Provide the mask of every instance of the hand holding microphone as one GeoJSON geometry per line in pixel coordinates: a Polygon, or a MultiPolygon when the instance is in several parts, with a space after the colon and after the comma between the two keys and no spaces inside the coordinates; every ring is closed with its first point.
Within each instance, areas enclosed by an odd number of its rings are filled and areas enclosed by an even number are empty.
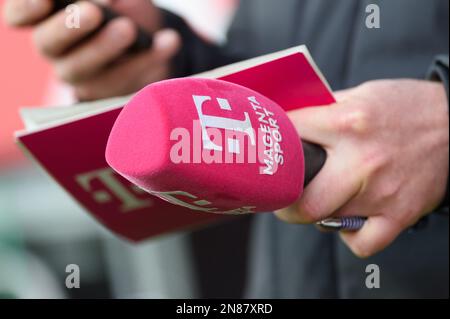
{"type": "Polygon", "coordinates": [[[338,103],[332,106],[299,109],[288,113],[289,119],[278,105],[252,90],[223,81],[200,79],[176,79],[150,85],[137,94],[123,110],[112,130],[106,150],[106,160],[118,173],[151,193],[175,204],[206,212],[246,213],[279,209],[276,213],[281,219],[291,223],[306,223],[319,222],[320,226],[335,230],[360,230],[356,232],[341,232],[342,238],[355,254],[361,257],[367,257],[386,247],[403,231],[414,225],[438,205],[445,193],[448,171],[448,122],[446,94],[442,84],[415,80],[387,80],[371,82],[337,94],[338,103]],[[251,150],[247,144],[256,146],[257,161],[235,163],[220,162],[229,152],[236,156],[244,150],[251,150]],[[201,145],[207,145],[206,157],[194,162],[192,148],[195,144],[193,119],[199,119],[200,139],[201,145]],[[329,159],[325,163],[325,152],[315,144],[300,141],[301,137],[326,147],[329,159]],[[235,131],[236,136],[219,135],[217,130],[235,131]],[[405,136],[411,137],[414,143],[405,142],[405,136]],[[417,117],[413,110],[421,113],[424,117],[417,117]],[[422,123],[434,123],[432,129],[422,123]],[[398,128],[400,119],[404,125],[398,128]]]}
{"type": "Polygon", "coordinates": [[[124,108],[116,121],[109,138],[106,151],[106,159],[110,166],[127,179],[152,194],[175,204],[203,212],[236,214],[273,211],[290,205],[300,197],[304,188],[321,169],[326,159],[326,153],[320,146],[301,141],[291,122],[279,105],[253,90],[228,82],[216,80],[187,78],[163,81],[148,86],[137,94],[124,108]]]}
{"type": "MultiPolygon", "coordinates": [[[[291,111],[288,115],[301,137],[321,145],[327,150],[328,159],[323,168],[307,187],[298,201],[289,207],[276,212],[278,218],[290,223],[309,223],[332,217],[344,218],[357,215],[367,218],[360,231],[341,233],[341,237],[357,256],[368,257],[385,248],[404,230],[421,228],[425,217],[436,208],[444,198],[448,173],[448,101],[442,83],[405,79],[371,81],[335,94],[337,102],[332,106],[307,108],[291,111]]],[[[340,223],[330,219],[327,223],[338,227],[340,223]]]]}

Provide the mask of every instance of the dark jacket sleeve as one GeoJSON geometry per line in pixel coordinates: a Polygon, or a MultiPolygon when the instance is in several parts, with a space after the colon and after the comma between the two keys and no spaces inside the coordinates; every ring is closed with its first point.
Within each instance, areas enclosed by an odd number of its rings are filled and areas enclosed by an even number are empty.
{"type": "Polygon", "coordinates": [[[182,47],[180,51],[173,60],[172,67],[172,77],[178,77],[185,76],[209,70],[221,66],[236,62],[241,59],[238,57],[234,57],[227,53],[224,48],[209,42],[203,39],[196,34],[192,30],[182,18],[175,14],[165,10],[162,10],[164,27],[171,28],[177,30],[181,36],[182,40],[182,47]]]}
{"type": "MultiPolygon", "coordinates": [[[[441,81],[444,85],[446,89],[447,95],[447,99],[449,99],[449,55],[441,55],[436,57],[430,69],[428,75],[428,79],[436,81],[441,81]]],[[[447,182],[447,187],[446,194],[443,201],[437,210],[445,210],[448,214],[449,208],[449,182],[447,182]]]]}

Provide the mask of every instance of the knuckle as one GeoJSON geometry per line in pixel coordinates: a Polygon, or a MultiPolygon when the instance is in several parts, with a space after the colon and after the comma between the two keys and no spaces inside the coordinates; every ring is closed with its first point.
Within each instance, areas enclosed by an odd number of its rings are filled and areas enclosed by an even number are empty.
{"type": "Polygon", "coordinates": [[[362,259],[366,259],[372,256],[373,254],[372,252],[367,249],[361,248],[355,248],[354,250],[353,248],[353,252],[358,258],[362,259]]]}
{"type": "Polygon", "coordinates": [[[298,223],[297,212],[294,206],[292,206],[287,208],[286,208],[275,211],[275,216],[282,221],[288,223],[298,223]]]}
{"type": "Polygon", "coordinates": [[[90,86],[86,85],[79,85],[74,88],[74,95],[80,100],[84,101],[91,100],[95,99],[95,95],[94,91],[90,86]]]}
{"type": "Polygon", "coordinates": [[[300,219],[305,223],[311,223],[319,220],[321,215],[321,206],[319,202],[315,200],[304,199],[300,201],[298,213],[300,219]]]}
{"type": "Polygon", "coordinates": [[[400,191],[401,187],[400,182],[393,178],[388,180],[381,184],[381,185],[377,190],[377,198],[380,200],[386,200],[397,197],[400,191]]]}
{"type": "Polygon", "coordinates": [[[356,241],[350,245],[350,248],[355,255],[359,258],[364,259],[368,258],[374,254],[373,248],[372,248],[364,242],[360,240],[358,241],[356,241]]]}
{"type": "Polygon", "coordinates": [[[48,57],[52,57],[54,55],[54,51],[53,46],[51,42],[47,41],[47,36],[45,31],[38,27],[33,31],[32,36],[33,42],[35,46],[41,55],[48,57]]]}
{"type": "MultiPolygon", "coordinates": [[[[377,147],[363,155],[361,161],[360,165],[364,170],[367,176],[368,177],[372,177],[375,175],[388,164],[389,160],[389,156],[387,152],[382,150],[378,147],[377,147]]],[[[395,187],[391,186],[392,187],[395,189],[395,187]]],[[[392,181],[395,182],[397,181],[392,181]]]]}
{"type": "Polygon", "coordinates": [[[73,68],[69,63],[65,62],[56,62],[54,65],[55,72],[57,76],[58,77],[62,80],[69,83],[73,82],[75,77],[74,74],[73,68]]]}
{"type": "Polygon", "coordinates": [[[356,89],[363,92],[367,91],[371,91],[373,88],[374,85],[375,87],[378,83],[376,79],[375,81],[367,81],[360,84],[356,87],[356,89]]]}
{"type": "Polygon", "coordinates": [[[335,128],[338,132],[346,134],[356,134],[361,135],[365,133],[369,130],[370,123],[369,119],[369,115],[367,111],[359,108],[358,109],[350,111],[345,112],[336,118],[335,124],[335,128]]]}
{"type": "Polygon", "coordinates": [[[32,38],[33,42],[39,53],[43,56],[48,58],[52,58],[56,57],[62,53],[62,49],[60,47],[60,41],[58,36],[54,36],[51,31],[43,27],[38,27],[33,31],[32,38]]]}

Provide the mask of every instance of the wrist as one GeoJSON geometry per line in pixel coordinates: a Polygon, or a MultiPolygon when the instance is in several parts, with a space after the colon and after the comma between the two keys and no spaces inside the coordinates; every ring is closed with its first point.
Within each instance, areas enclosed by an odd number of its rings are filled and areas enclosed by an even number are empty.
{"type": "Polygon", "coordinates": [[[445,176],[444,182],[440,185],[436,185],[440,193],[434,206],[434,210],[438,210],[448,205],[448,193],[449,189],[448,185],[449,169],[449,110],[448,97],[445,85],[439,82],[432,83],[432,96],[431,105],[436,113],[436,122],[434,123],[437,134],[434,142],[438,143],[440,152],[443,154],[442,159],[444,163],[444,171],[441,172],[442,176],[445,176]]]}
{"type": "MultiPolygon", "coordinates": [[[[442,84],[442,87],[445,88],[446,94],[447,113],[443,115],[448,121],[449,115],[449,82],[450,84],[449,75],[449,59],[448,55],[441,55],[436,57],[433,63],[428,72],[427,78],[430,80],[436,81],[442,84]]],[[[450,185],[448,175],[448,168],[447,170],[447,183],[446,190],[441,202],[437,207],[436,211],[446,211],[448,214],[449,201],[450,185]]],[[[448,138],[448,125],[446,134],[448,138]]],[[[447,153],[448,151],[448,143],[447,145],[447,153]]],[[[447,162],[447,169],[448,167],[448,160],[447,162]]]]}

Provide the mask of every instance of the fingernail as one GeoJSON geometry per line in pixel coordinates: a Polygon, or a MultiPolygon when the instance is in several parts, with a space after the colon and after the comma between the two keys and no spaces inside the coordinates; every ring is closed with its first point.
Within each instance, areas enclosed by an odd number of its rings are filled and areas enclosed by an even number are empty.
{"type": "Polygon", "coordinates": [[[26,3],[26,4],[28,7],[28,8],[32,7],[30,8],[35,8],[40,7],[40,8],[44,7],[44,2],[40,0],[27,0],[26,3]]]}
{"type": "MultiPolygon", "coordinates": [[[[24,1],[21,1],[17,2],[18,6],[17,10],[21,9],[24,10],[41,10],[45,8],[43,5],[43,2],[38,0],[28,0],[24,1]]],[[[25,11],[24,14],[25,16],[25,13],[28,11],[25,11]]]]}
{"type": "Polygon", "coordinates": [[[132,37],[134,26],[133,22],[128,18],[122,17],[118,18],[117,18],[112,22],[111,23],[113,24],[111,28],[111,37],[121,42],[129,42],[124,40],[132,39],[132,37]]]}
{"type": "Polygon", "coordinates": [[[177,38],[177,35],[175,31],[168,29],[167,30],[163,30],[158,32],[156,37],[155,38],[155,49],[160,50],[165,50],[173,46],[177,38]]]}

